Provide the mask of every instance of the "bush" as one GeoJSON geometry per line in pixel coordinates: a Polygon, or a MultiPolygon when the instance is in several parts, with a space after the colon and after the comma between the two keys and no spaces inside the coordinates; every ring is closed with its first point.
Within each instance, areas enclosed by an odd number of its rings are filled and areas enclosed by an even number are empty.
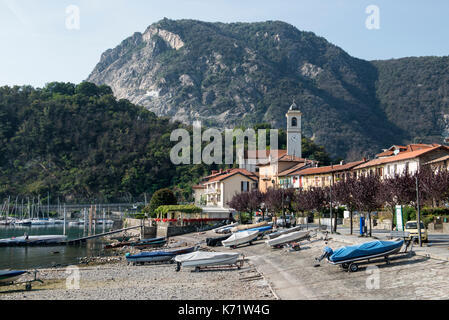
{"type": "Polygon", "coordinates": [[[160,214],[164,215],[170,212],[180,212],[188,214],[201,213],[202,213],[202,209],[193,205],[165,205],[157,208],[155,211],[156,214],[160,214]]]}
{"type": "Polygon", "coordinates": [[[177,205],[177,200],[173,192],[169,189],[162,189],[160,190],[155,192],[151,199],[150,204],[145,208],[143,212],[149,214],[153,216],[156,212],[157,209],[162,206],[173,205],[177,205]]]}
{"type": "Polygon", "coordinates": [[[242,224],[245,224],[252,223],[252,215],[249,213],[241,213],[242,224]]]}
{"type": "Polygon", "coordinates": [[[425,216],[429,215],[438,216],[449,215],[449,208],[438,208],[424,207],[421,211],[421,213],[425,216]]]}

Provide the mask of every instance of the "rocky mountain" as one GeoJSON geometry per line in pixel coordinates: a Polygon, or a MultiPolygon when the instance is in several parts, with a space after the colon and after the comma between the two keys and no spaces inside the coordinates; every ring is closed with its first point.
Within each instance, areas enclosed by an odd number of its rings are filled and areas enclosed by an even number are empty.
{"type": "Polygon", "coordinates": [[[334,156],[352,160],[371,155],[391,145],[429,139],[439,143],[446,128],[443,115],[447,113],[447,59],[433,57],[428,60],[382,61],[370,62],[352,57],[343,50],[310,32],[304,32],[284,22],[272,21],[257,23],[210,23],[198,21],[165,19],[151,25],[144,33],[136,33],[113,49],[107,50],[87,80],[100,85],[105,84],[111,87],[115,95],[145,107],[157,114],[187,123],[200,119],[205,126],[229,127],[267,122],[278,128],[285,128],[285,114],[294,99],[304,113],[303,120],[304,133],[334,156]]]}

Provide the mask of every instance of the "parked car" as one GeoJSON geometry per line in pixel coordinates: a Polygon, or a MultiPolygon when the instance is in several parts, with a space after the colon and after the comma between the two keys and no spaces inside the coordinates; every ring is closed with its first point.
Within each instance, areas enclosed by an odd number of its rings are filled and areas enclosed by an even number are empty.
{"type": "Polygon", "coordinates": [[[286,220],[285,222],[283,217],[278,218],[276,222],[276,225],[279,227],[284,227],[288,228],[292,226],[292,225],[296,225],[296,220],[293,216],[289,215],[286,215],[285,220],[286,220]]]}
{"type": "MultiPolygon", "coordinates": [[[[408,223],[407,221],[405,228],[405,232],[409,232],[410,234],[408,239],[411,239],[411,237],[416,237],[417,240],[419,235],[418,232],[419,232],[418,229],[417,221],[409,221],[408,223]]],[[[421,237],[423,242],[427,243],[428,241],[428,235],[427,230],[423,222],[421,222],[421,237]]]]}

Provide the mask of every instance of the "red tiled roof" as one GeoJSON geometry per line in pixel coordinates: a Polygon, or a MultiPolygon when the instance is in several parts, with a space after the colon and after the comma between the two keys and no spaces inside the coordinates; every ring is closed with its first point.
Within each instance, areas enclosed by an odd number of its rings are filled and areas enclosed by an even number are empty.
{"type": "Polygon", "coordinates": [[[207,188],[203,185],[195,185],[197,186],[193,186],[192,189],[196,190],[205,189],[207,188]]]}
{"type": "Polygon", "coordinates": [[[385,151],[376,155],[377,158],[383,157],[390,156],[394,155],[394,152],[389,150],[388,150],[386,151],[385,151]]]}
{"type": "Polygon", "coordinates": [[[428,148],[424,148],[416,150],[417,151],[402,152],[395,156],[388,157],[386,158],[376,159],[369,161],[354,168],[355,169],[360,169],[384,164],[399,161],[411,159],[416,158],[430,152],[440,149],[445,149],[449,151],[449,148],[441,145],[436,145],[436,146],[428,148]]]}
{"type": "Polygon", "coordinates": [[[284,176],[295,175],[296,173],[305,169],[305,167],[307,167],[309,163],[299,163],[293,167],[282,172],[277,175],[281,177],[284,176]]]}
{"type": "Polygon", "coordinates": [[[309,168],[305,169],[300,172],[301,175],[313,175],[320,174],[337,172],[350,170],[355,167],[367,162],[362,160],[362,161],[353,162],[341,165],[336,165],[323,167],[313,168],[309,168]]]}
{"type": "Polygon", "coordinates": [[[449,160],[449,155],[445,156],[444,156],[433,160],[426,163],[424,164],[434,164],[440,162],[446,161],[449,160]]]}
{"type": "Polygon", "coordinates": [[[245,169],[239,169],[235,168],[233,169],[229,169],[214,177],[205,182],[206,184],[208,183],[221,181],[226,179],[237,174],[240,174],[252,180],[257,181],[258,179],[257,175],[245,169]]]}

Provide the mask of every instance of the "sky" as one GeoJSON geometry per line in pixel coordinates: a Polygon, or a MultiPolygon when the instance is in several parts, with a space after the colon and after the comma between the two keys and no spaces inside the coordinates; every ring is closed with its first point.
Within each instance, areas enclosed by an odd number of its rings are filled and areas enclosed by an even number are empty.
{"type": "Polygon", "coordinates": [[[144,32],[149,25],[166,17],[170,19],[193,19],[212,22],[255,22],[271,20],[285,21],[304,31],[311,31],[343,49],[352,56],[368,60],[387,59],[414,56],[449,56],[449,0],[422,1],[418,0],[233,0],[35,0],[0,0],[0,85],[30,85],[42,88],[47,82],[58,81],[78,83],[86,79],[100,59],[102,53],[108,49],[113,48],[135,32],[144,32]]]}

